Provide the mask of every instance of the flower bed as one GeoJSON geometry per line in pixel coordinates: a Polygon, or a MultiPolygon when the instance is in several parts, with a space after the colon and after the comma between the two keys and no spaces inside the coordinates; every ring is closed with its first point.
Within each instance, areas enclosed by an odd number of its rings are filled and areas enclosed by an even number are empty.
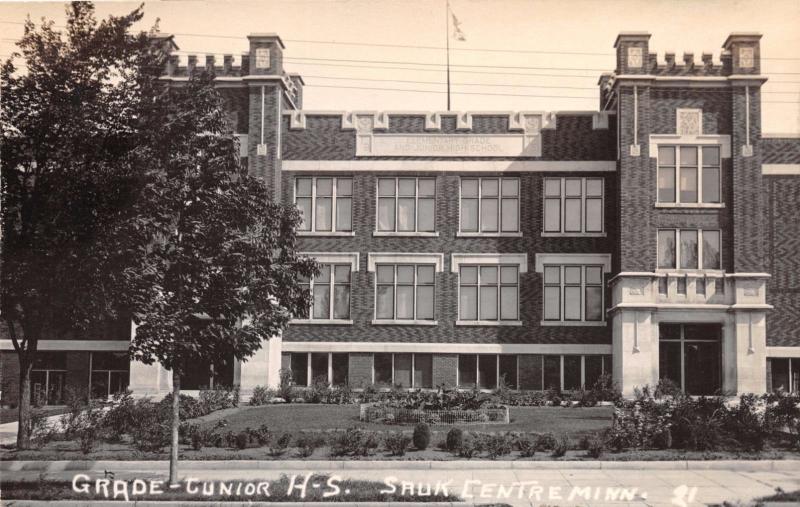
{"type": "Polygon", "coordinates": [[[434,425],[477,424],[506,424],[510,422],[508,406],[486,406],[476,409],[443,409],[409,408],[396,407],[381,403],[362,403],[360,407],[360,421],[365,422],[379,422],[387,424],[414,424],[422,422],[434,425]]]}

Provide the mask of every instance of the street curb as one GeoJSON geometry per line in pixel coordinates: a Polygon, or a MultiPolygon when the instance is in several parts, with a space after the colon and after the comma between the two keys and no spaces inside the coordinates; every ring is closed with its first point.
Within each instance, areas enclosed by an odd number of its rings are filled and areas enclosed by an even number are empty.
{"type": "MultiPolygon", "coordinates": [[[[411,502],[341,502],[337,501],[321,502],[305,502],[301,501],[291,502],[216,501],[133,501],[129,502],[113,501],[91,501],[69,500],[50,501],[32,500],[6,500],[3,504],[9,507],[35,507],[60,506],[79,507],[83,506],[90,507],[118,507],[122,504],[138,507],[185,507],[185,505],[215,507],[251,507],[255,506],[262,507],[329,507],[333,505],[340,507],[398,507],[411,505],[411,502]]],[[[432,507],[465,507],[475,505],[470,502],[421,502],[416,504],[432,507]]]]}
{"type": "MultiPolygon", "coordinates": [[[[536,469],[549,470],[557,469],[632,470],[660,469],[665,470],[694,470],[769,471],[800,470],[800,460],[719,460],[631,461],[577,461],[561,460],[557,461],[489,460],[418,461],[364,460],[347,461],[339,460],[208,460],[204,461],[179,461],[179,468],[183,470],[212,470],[216,469],[233,470],[301,470],[306,471],[365,470],[480,470],[536,469]]],[[[169,461],[78,461],[0,461],[0,472],[25,472],[103,471],[110,470],[115,472],[130,471],[155,472],[168,470],[169,461]]]]}

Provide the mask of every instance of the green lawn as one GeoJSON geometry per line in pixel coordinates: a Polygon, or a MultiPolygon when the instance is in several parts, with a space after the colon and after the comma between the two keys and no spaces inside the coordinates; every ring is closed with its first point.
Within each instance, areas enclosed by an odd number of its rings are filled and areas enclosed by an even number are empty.
{"type": "MultiPolygon", "coordinates": [[[[295,434],[304,430],[323,430],[340,429],[358,425],[371,430],[390,431],[414,429],[412,425],[392,425],[373,423],[360,423],[359,418],[359,407],[355,405],[313,405],[295,404],[281,405],[277,404],[255,407],[246,406],[216,412],[192,421],[206,427],[213,426],[222,418],[229,422],[224,431],[240,431],[247,427],[256,428],[266,423],[274,434],[287,433],[295,434]]],[[[455,425],[464,429],[479,431],[513,431],[543,433],[566,433],[575,439],[583,434],[601,431],[611,426],[613,407],[576,408],[552,407],[510,407],[510,424],[489,424],[455,425]]],[[[453,426],[443,425],[433,427],[434,433],[445,433],[453,426]]]]}

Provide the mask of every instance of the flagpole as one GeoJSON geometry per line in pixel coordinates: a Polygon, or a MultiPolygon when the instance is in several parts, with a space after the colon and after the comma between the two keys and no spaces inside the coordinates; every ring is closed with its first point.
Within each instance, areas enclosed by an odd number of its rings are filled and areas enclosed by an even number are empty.
{"type": "Polygon", "coordinates": [[[450,86],[450,70],[449,47],[449,40],[450,36],[449,29],[449,19],[450,13],[449,4],[449,0],[446,0],[446,38],[447,78],[447,111],[451,111],[450,86]]]}

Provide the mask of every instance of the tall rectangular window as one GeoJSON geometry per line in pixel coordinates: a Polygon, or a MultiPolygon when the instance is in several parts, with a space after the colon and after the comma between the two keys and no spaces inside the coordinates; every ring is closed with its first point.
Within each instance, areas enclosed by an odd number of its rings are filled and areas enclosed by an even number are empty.
{"type": "Polygon", "coordinates": [[[460,207],[460,231],[476,233],[511,233],[519,231],[519,178],[461,178],[460,207]]]}
{"type": "Polygon", "coordinates": [[[431,265],[397,265],[387,264],[376,266],[376,319],[391,320],[434,320],[434,281],[435,268],[431,265]]]}
{"type": "Polygon", "coordinates": [[[312,303],[308,319],[315,320],[350,320],[350,278],[351,264],[322,264],[319,275],[311,279],[305,278],[301,279],[301,287],[311,291],[312,303]]]}
{"type": "Polygon", "coordinates": [[[603,320],[603,267],[590,265],[546,265],[544,269],[544,303],[543,316],[545,321],[563,321],[598,322],[603,320]]]}
{"type": "Polygon", "coordinates": [[[112,396],[126,391],[129,384],[129,370],[130,360],[127,353],[101,352],[96,352],[91,354],[91,394],[93,398],[105,399],[112,396]]]}
{"type": "Polygon", "coordinates": [[[721,171],[720,148],[716,146],[658,146],[658,203],[688,204],[721,203],[721,171]]]}
{"type": "Polygon", "coordinates": [[[329,232],[352,232],[352,208],[353,182],[352,178],[330,177],[301,177],[295,179],[295,203],[301,212],[303,221],[300,227],[300,231],[329,232]]]}
{"type": "Polygon", "coordinates": [[[660,323],[659,328],[659,376],[673,381],[686,393],[692,395],[716,395],[721,386],[721,326],[717,324],[678,324],[660,323]]]}
{"type": "Polygon", "coordinates": [[[433,232],[435,227],[435,178],[378,178],[378,208],[377,230],[385,232],[433,232]]]}
{"type": "Polygon", "coordinates": [[[460,354],[458,357],[458,387],[474,387],[477,382],[477,355],[473,354],[460,354]]]}
{"type": "Polygon", "coordinates": [[[717,270],[721,269],[721,255],[720,230],[676,229],[659,229],[658,234],[658,269],[665,269],[710,269],[717,270]]]}
{"type": "Polygon", "coordinates": [[[604,191],[604,180],[600,178],[544,178],[544,233],[603,233],[604,191]]]}
{"type": "Polygon", "coordinates": [[[459,319],[463,321],[516,321],[519,316],[519,297],[518,266],[501,266],[497,265],[483,266],[474,266],[464,265],[459,268],[459,288],[460,294],[459,319]]]}

